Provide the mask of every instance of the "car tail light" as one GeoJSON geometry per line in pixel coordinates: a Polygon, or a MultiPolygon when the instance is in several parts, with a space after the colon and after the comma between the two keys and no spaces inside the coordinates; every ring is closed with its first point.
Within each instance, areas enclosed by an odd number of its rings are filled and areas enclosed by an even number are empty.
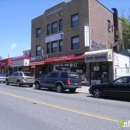
{"type": "Polygon", "coordinates": [[[68,84],[70,84],[70,79],[67,79],[66,82],[68,84]]]}

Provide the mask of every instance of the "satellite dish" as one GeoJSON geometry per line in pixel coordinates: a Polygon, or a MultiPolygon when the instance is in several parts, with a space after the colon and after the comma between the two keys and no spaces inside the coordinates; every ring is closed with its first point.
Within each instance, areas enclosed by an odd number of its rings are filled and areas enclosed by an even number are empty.
{"type": "Polygon", "coordinates": [[[63,0],[63,2],[67,2],[67,0],[63,0]]]}

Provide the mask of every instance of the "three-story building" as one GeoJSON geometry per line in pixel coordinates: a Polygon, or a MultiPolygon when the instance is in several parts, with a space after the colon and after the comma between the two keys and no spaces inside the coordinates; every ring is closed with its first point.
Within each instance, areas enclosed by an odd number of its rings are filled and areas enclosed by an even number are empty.
{"type": "MultiPolygon", "coordinates": [[[[116,49],[116,46],[113,46],[116,41],[115,38],[115,30],[121,32],[121,21],[118,17],[118,12],[114,7],[112,11],[109,10],[97,0],[73,0],[69,2],[63,2],[47,10],[40,16],[32,20],[31,35],[31,55],[30,64],[35,71],[36,77],[40,75],[49,71],[60,70],[75,71],[82,74],[86,75],[88,82],[91,77],[91,71],[93,71],[91,67],[96,66],[102,66],[102,64],[108,67],[108,73],[111,73],[109,69],[112,64],[112,61],[110,62],[106,60],[105,62],[101,60],[95,61],[93,63],[85,61],[85,56],[87,52],[108,49],[116,49]]],[[[111,80],[111,77],[108,78],[111,80]]]]}

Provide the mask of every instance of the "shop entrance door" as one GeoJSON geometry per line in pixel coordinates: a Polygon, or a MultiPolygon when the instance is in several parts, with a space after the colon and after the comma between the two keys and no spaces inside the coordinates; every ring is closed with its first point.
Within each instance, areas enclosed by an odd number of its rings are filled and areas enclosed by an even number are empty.
{"type": "Polygon", "coordinates": [[[108,63],[104,64],[101,64],[101,75],[102,73],[101,78],[101,82],[104,83],[108,83],[109,81],[109,67],[108,63]]]}

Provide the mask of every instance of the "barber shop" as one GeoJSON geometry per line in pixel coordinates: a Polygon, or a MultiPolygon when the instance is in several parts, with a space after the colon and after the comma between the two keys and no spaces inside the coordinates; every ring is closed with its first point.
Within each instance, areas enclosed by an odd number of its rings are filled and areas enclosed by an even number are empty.
{"type": "Polygon", "coordinates": [[[106,49],[104,50],[96,51],[86,52],[85,55],[85,61],[87,69],[86,70],[87,72],[85,73],[89,76],[87,76],[89,81],[89,84],[93,85],[92,84],[106,83],[112,81],[113,77],[113,72],[111,71],[113,71],[112,67],[113,57],[112,49],[106,49]]]}

